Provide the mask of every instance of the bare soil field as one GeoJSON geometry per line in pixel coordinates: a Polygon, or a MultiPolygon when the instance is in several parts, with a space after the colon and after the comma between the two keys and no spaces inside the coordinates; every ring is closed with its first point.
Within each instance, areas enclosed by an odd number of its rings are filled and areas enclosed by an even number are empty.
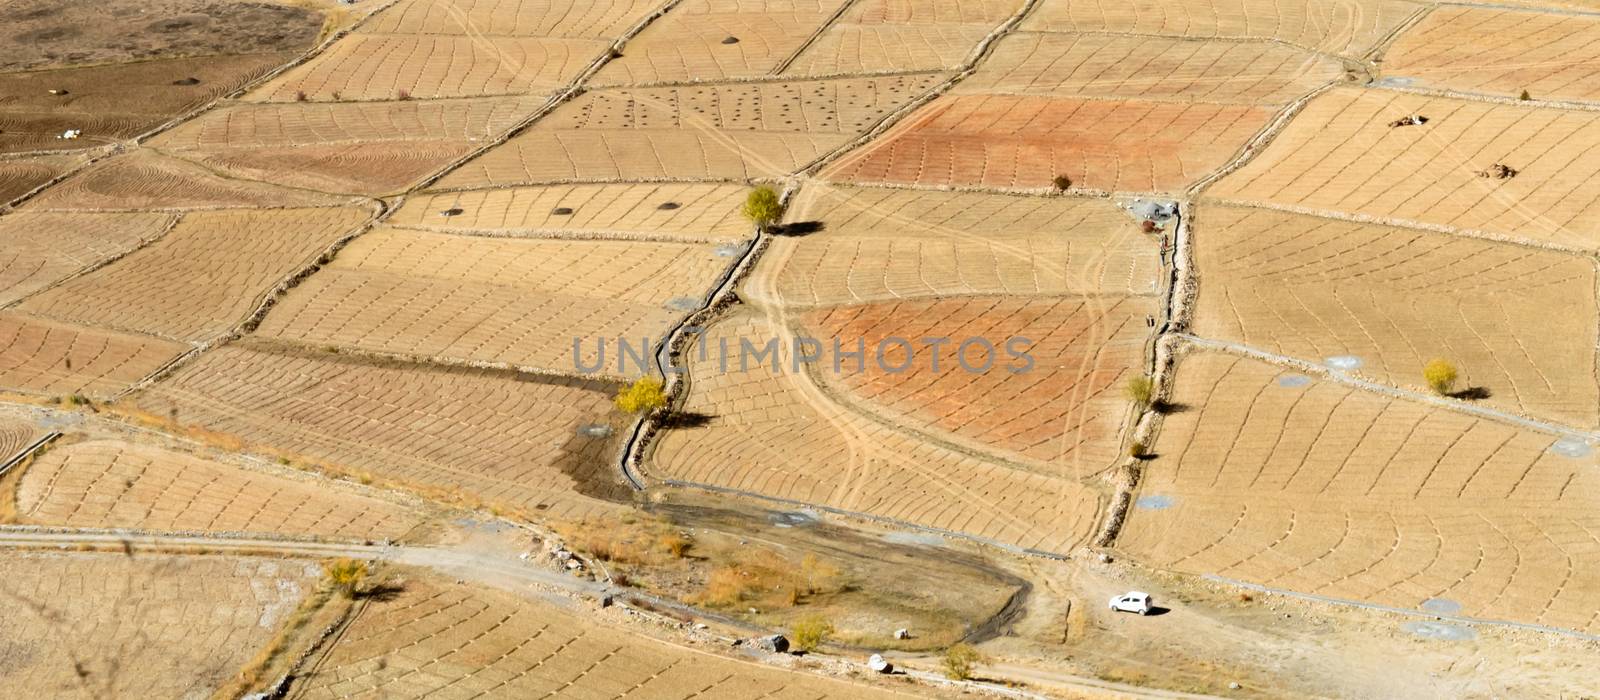
{"type": "Polygon", "coordinates": [[[1015,453],[1040,466],[1045,474],[1081,477],[1109,469],[1123,455],[1122,432],[1132,409],[1122,390],[1128,378],[1141,373],[1145,342],[1153,332],[1145,318],[1157,312],[1155,298],[1076,298],[1041,300],[1011,297],[972,297],[968,299],[915,301],[817,310],[800,318],[802,326],[815,330],[815,338],[842,338],[850,350],[858,337],[870,350],[893,338],[907,339],[916,350],[890,345],[882,364],[867,359],[864,372],[848,362],[841,373],[824,367],[816,375],[870,405],[875,412],[932,431],[953,434],[981,446],[1015,453]],[[1005,354],[1013,338],[1022,338],[1032,366],[1005,354]],[[943,338],[949,341],[937,350],[927,347],[922,338],[943,338]]]}
{"type": "Polygon", "coordinates": [[[1035,295],[1106,294],[1154,294],[1159,288],[1159,237],[1141,233],[1134,219],[1106,200],[1067,198],[1029,198],[998,194],[827,186],[817,182],[802,188],[789,208],[789,219],[798,222],[820,222],[824,231],[803,236],[775,238],[756,269],[755,279],[773,276],[782,303],[794,307],[990,294],[1035,295]]]}
{"type": "Polygon", "coordinates": [[[268,350],[262,343],[234,343],[204,354],[169,378],[136,395],[137,408],[162,417],[177,410],[179,422],[238,437],[248,445],[324,463],[385,482],[420,489],[440,498],[463,497],[554,517],[574,517],[608,507],[590,496],[624,499],[629,492],[615,470],[612,385],[598,381],[376,361],[334,353],[284,348],[268,350]]]}
{"type": "Polygon", "coordinates": [[[8,553],[0,556],[6,575],[0,582],[0,625],[8,631],[0,644],[0,677],[16,697],[132,697],[205,698],[225,683],[253,657],[316,584],[319,571],[314,562],[232,557],[185,558],[143,553],[131,558],[118,554],[8,553]]]}
{"type": "Polygon", "coordinates": [[[1250,39],[1279,41],[1304,48],[1351,57],[1360,56],[1373,48],[1412,15],[1424,9],[1424,5],[1403,0],[1354,0],[1332,4],[1310,0],[1227,0],[1199,5],[1181,0],[1046,0],[1020,26],[1027,31],[1092,32],[1156,35],[1203,39],[1250,39]]]}
{"type": "Polygon", "coordinates": [[[957,0],[931,3],[920,0],[860,0],[843,16],[842,20],[870,24],[892,24],[915,25],[944,24],[973,24],[997,26],[1020,10],[1024,4],[1024,0],[957,0]]]}
{"type": "Polygon", "coordinates": [[[0,160],[0,208],[64,173],[78,162],[76,158],[69,156],[41,156],[37,157],[0,160]]]}
{"type": "Polygon", "coordinates": [[[138,210],[299,206],[331,206],[350,201],[333,195],[289,189],[270,184],[224,178],[199,165],[179,159],[157,155],[148,148],[102,160],[44,192],[25,206],[34,209],[78,210],[138,210]]]}
{"type": "Polygon", "coordinates": [[[1596,376],[1595,339],[1600,332],[1595,303],[1596,266],[1588,258],[1455,236],[1255,209],[1209,206],[1201,209],[1194,225],[1207,244],[1198,247],[1196,264],[1205,274],[1193,331],[1204,337],[1231,341],[1317,363],[1334,356],[1357,356],[1364,364],[1357,372],[1381,381],[1427,392],[1421,368],[1434,357],[1450,358],[1462,371],[1458,389],[1487,394],[1486,404],[1592,429],[1600,422],[1600,382],[1596,376]]]}
{"type": "Polygon", "coordinates": [[[593,85],[602,86],[705,82],[761,77],[777,72],[789,58],[801,49],[814,32],[819,31],[844,0],[686,0],[629,41],[622,58],[612,61],[594,77],[593,85]]]}
{"type": "Polygon", "coordinates": [[[40,431],[33,425],[19,421],[14,422],[8,419],[0,419],[0,463],[18,454],[34,442],[40,435],[40,431]]]}
{"type": "Polygon", "coordinates": [[[1600,629],[1600,585],[1582,573],[1599,565],[1595,456],[1571,457],[1554,448],[1557,437],[1323,381],[1283,381],[1293,373],[1252,361],[1220,354],[1194,354],[1181,361],[1174,401],[1190,408],[1167,417],[1140,489],[1141,499],[1131,513],[1117,547],[1152,564],[1189,573],[1219,575],[1272,587],[1412,609],[1425,605],[1474,617],[1530,623],[1593,633],[1600,629]]]}
{"type": "Polygon", "coordinates": [[[503,36],[379,35],[355,33],[339,41],[327,51],[259,87],[246,96],[247,100],[283,102],[304,100],[316,101],[429,99],[524,94],[549,94],[574,78],[605,51],[609,43],[596,40],[510,37],[503,36]]]}
{"type": "Polygon", "coordinates": [[[577,372],[574,341],[582,339],[582,367],[608,362],[602,373],[616,377],[617,338],[641,345],[641,338],[661,339],[676,320],[700,304],[718,275],[731,261],[706,245],[645,242],[530,240],[474,237],[385,229],[355,239],[330,265],[295,289],[269,315],[258,334],[315,345],[337,345],[365,350],[498,363],[565,374],[577,372]],[[601,338],[611,345],[611,356],[601,350],[601,338]]]}
{"type": "Polygon", "coordinates": [[[34,394],[64,395],[83,394],[93,398],[103,398],[120,391],[170,362],[189,348],[182,344],[145,335],[123,333],[56,322],[8,311],[0,313],[0,388],[34,394]]]}
{"type": "Polygon", "coordinates": [[[753,226],[738,213],[749,189],[735,184],[657,183],[653,184],[600,184],[505,188],[488,190],[425,193],[414,195],[386,221],[393,225],[442,231],[507,236],[673,240],[697,243],[728,243],[753,237],[753,226]]]}
{"type": "Polygon", "coordinates": [[[1260,155],[1206,191],[1214,198],[1467,229],[1519,241],[1586,250],[1595,250],[1600,191],[1589,185],[1600,170],[1600,159],[1591,157],[1592,145],[1600,136],[1600,116],[1590,112],[1447,99],[1380,90],[1338,89],[1315,98],[1260,155]],[[1499,179],[1478,174],[1499,163],[1519,171],[1514,177],[1499,179]],[[1406,115],[1423,115],[1427,124],[1392,129],[1387,124],[1406,115]]]}
{"type": "Polygon", "coordinates": [[[952,70],[959,68],[994,26],[983,24],[902,24],[849,22],[847,16],[831,26],[800,54],[782,73],[787,76],[818,76],[952,70]]]}
{"type": "Polygon", "coordinates": [[[390,502],[351,493],[305,477],[295,478],[255,471],[189,454],[115,440],[96,440],[56,446],[28,466],[16,490],[17,513],[25,523],[56,526],[199,532],[252,532],[365,540],[399,539],[419,524],[422,515],[390,502]]]}
{"type": "Polygon", "coordinates": [[[1176,38],[1115,36],[1089,34],[1019,33],[1004,38],[975,74],[957,84],[953,92],[1067,97],[1088,96],[1158,99],[1239,104],[1284,104],[1344,76],[1341,62],[1271,42],[1223,42],[1176,38]]]}
{"type": "Polygon", "coordinates": [[[132,138],[241,87],[293,58],[294,54],[278,53],[240,56],[218,56],[150,61],[94,67],[0,74],[0,140],[0,152],[13,152],[81,149],[132,138]],[[70,128],[83,131],[79,139],[63,140],[57,137],[70,128]],[[66,94],[50,94],[55,89],[66,94]]]}
{"type": "Polygon", "coordinates": [[[1496,94],[1515,98],[1525,89],[1538,99],[1592,101],[1600,98],[1600,79],[1590,67],[1600,58],[1600,18],[1531,12],[1505,8],[1439,7],[1413,29],[1403,34],[1385,54],[1384,73],[1417,81],[1421,86],[1496,94]]]}
{"type": "Polygon", "coordinates": [[[839,160],[823,172],[826,178],[839,181],[1007,189],[1048,188],[1057,175],[1069,176],[1074,187],[1114,191],[1179,190],[1226,163],[1271,118],[1272,111],[1256,106],[1192,104],[1135,100],[1076,99],[1002,95],[944,96],[926,105],[877,140],[839,160]]]}
{"type": "Polygon", "coordinates": [[[287,3],[228,0],[108,0],[91,4],[58,2],[51,0],[12,0],[0,9],[0,24],[6,32],[0,44],[0,70],[5,72],[189,57],[296,52],[308,49],[317,38],[325,19],[321,12],[287,3]]]}
{"type": "Polygon", "coordinates": [[[19,308],[39,315],[104,327],[145,333],[173,339],[200,343],[225,333],[245,320],[279,282],[312,264],[337,240],[354,232],[372,213],[355,207],[248,211],[190,212],[158,241],[94,272],[75,278],[26,300],[19,308]]]}
{"type": "Polygon", "coordinates": [[[664,4],[664,0],[588,0],[581,2],[558,0],[454,0],[446,4],[432,0],[403,0],[375,17],[361,28],[362,33],[396,34],[584,38],[616,39],[646,16],[664,4]]]}
{"type": "Polygon", "coordinates": [[[1066,553],[1085,539],[1097,516],[1098,496],[1066,474],[1059,477],[1024,472],[963,454],[883,425],[821,395],[813,385],[792,373],[787,353],[777,363],[777,370],[748,354],[749,364],[741,368],[739,349],[747,341],[757,350],[781,335],[769,322],[747,311],[713,324],[700,341],[708,351],[702,360],[697,348],[685,353],[694,385],[682,410],[704,424],[668,430],[657,439],[647,473],[656,478],[681,480],[858,512],[966,534],[1014,546],[1066,553]],[[725,369],[719,347],[729,348],[725,369]]]}
{"type": "Polygon", "coordinates": [[[177,218],[169,214],[153,212],[145,213],[92,214],[45,212],[16,212],[0,217],[0,306],[7,306],[83,270],[134,249],[159,237],[171,228],[177,218]]]}
{"type": "Polygon", "coordinates": [[[782,175],[793,171],[850,140],[901,105],[942,81],[936,74],[889,77],[624,90],[590,92],[552,112],[528,130],[440,179],[438,189],[465,189],[550,182],[637,180],[741,180],[782,175]]]}
{"type": "Polygon", "coordinates": [[[636,697],[669,699],[754,697],[867,699],[920,697],[925,690],[907,684],[905,692],[791,671],[759,663],[732,659],[614,629],[596,621],[590,611],[567,609],[491,589],[473,588],[408,575],[402,591],[392,599],[368,604],[330,649],[315,657],[306,673],[298,675],[287,696],[299,700],[330,698],[416,698],[443,694],[498,696],[636,697]]]}

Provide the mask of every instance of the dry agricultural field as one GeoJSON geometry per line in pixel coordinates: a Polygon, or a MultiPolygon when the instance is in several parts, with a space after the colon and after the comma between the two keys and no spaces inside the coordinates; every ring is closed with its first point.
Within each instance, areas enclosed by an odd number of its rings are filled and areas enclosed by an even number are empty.
{"type": "Polygon", "coordinates": [[[1591,68],[1600,57],[1600,17],[1527,12],[1509,8],[1439,7],[1414,29],[1403,34],[1386,56],[1386,69],[1405,80],[1414,80],[1420,86],[1513,97],[1525,90],[1537,99],[1592,102],[1600,97],[1600,79],[1591,68]]]}
{"type": "Polygon", "coordinates": [[[387,221],[394,225],[456,233],[501,236],[658,240],[698,243],[728,243],[751,237],[750,223],[737,214],[747,188],[734,184],[698,183],[654,183],[650,184],[599,184],[523,187],[433,193],[414,196],[387,221]]]}

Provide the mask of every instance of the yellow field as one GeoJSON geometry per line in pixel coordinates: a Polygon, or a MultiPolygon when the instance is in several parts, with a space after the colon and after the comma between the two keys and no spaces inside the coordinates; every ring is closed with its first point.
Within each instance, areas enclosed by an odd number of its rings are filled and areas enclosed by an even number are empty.
{"type": "Polygon", "coordinates": [[[774,72],[818,30],[844,0],[685,0],[630,41],[622,57],[611,62],[593,78],[596,86],[639,85],[714,81],[765,76],[774,72]]]}
{"type": "Polygon", "coordinates": [[[147,148],[105,159],[74,175],[28,202],[25,208],[39,210],[154,210],[233,207],[328,206],[349,202],[347,198],[279,187],[269,184],[225,178],[199,165],[176,158],[157,155],[147,148]]]}
{"type": "Polygon", "coordinates": [[[0,463],[19,453],[33,443],[40,435],[40,431],[30,424],[9,419],[0,419],[0,463]]]}
{"type": "Polygon", "coordinates": [[[314,562],[224,557],[185,558],[143,553],[131,558],[119,554],[0,554],[6,575],[0,578],[0,624],[6,631],[6,693],[11,696],[41,698],[82,697],[206,698],[234,677],[315,585],[320,572],[314,562]]]}
{"type": "Polygon", "coordinates": [[[28,466],[17,488],[17,510],[24,522],[55,526],[199,532],[255,532],[354,539],[398,539],[420,522],[420,515],[379,499],[352,494],[305,477],[294,478],[257,472],[187,454],[113,440],[96,440],[55,447],[28,466]]]}
{"type": "Polygon", "coordinates": [[[403,0],[375,17],[361,28],[361,32],[376,34],[476,35],[577,38],[616,38],[661,5],[665,0],[587,0],[580,2],[565,0],[453,0],[446,4],[431,0],[403,0]]]}
{"type": "Polygon", "coordinates": [[[26,300],[19,309],[52,318],[194,342],[204,341],[227,332],[244,320],[279,282],[313,263],[335,241],[354,232],[371,213],[355,208],[189,212],[160,240],[107,266],[26,300]]]}
{"type": "Polygon", "coordinates": [[[387,220],[390,224],[444,231],[473,232],[486,235],[527,236],[547,235],[568,238],[632,238],[726,243],[752,237],[754,227],[738,213],[749,188],[731,184],[658,183],[654,184],[609,184],[503,188],[490,190],[444,192],[414,195],[387,220]],[[558,209],[570,209],[571,213],[555,214],[558,209]],[[444,214],[459,209],[459,213],[444,214]]]}
{"type": "Polygon", "coordinates": [[[1152,564],[1196,574],[1211,573],[1278,588],[1413,609],[1434,598],[1459,604],[1462,615],[1548,625],[1593,633],[1600,630],[1600,583],[1583,573],[1600,565],[1597,459],[1592,453],[1574,458],[1563,454],[1555,436],[1320,381],[1283,383],[1292,372],[1226,355],[1196,354],[1180,362],[1175,401],[1190,408],[1166,418],[1140,493],[1143,498],[1166,497],[1162,507],[1134,507],[1117,547],[1152,564]]]}
{"type": "Polygon", "coordinates": [[[1204,337],[1231,341],[1317,363],[1333,356],[1354,355],[1365,363],[1357,372],[1384,382],[1426,391],[1421,367],[1435,356],[1451,359],[1462,371],[1458,389],[1482,389],[1491,395],[1485,402],[1509,410],[1592,428],[1600,422],[1600,381],[1597,377],[1595,339],[1600,332],[1596,308],[1594,262],[1586,258],[1461,237],[1254,209],[1206,206],[1193,223],[1206,244],[1198,247],[1196,265],[1204,274],[1193,332],[1204,337]]]}
{"type": "Polygon", "coordinates": [[[1311,0],[1230,0],[1201,4],[1179,0],[1045,0],[1022,24],[1022,29],[1040,31],[1151,34],[1191,38],[1275,40],[1308,49],[1354,57],[1365,54],[1412,15],[1424,9],[1424,5],[1403,0],[1351,0],[1336,3],[1311,0]]]}
{"type": "Polygon", "coordinates": [[[1591,68],[1600,57],[1600,18],[1495,8],[1439,7],[1421,23],[1401,36],[1385,56],[1385,74],[1417,80],[1421,86],[1504,95],[1513,98],[1526,89],[1535,99],[1592,101],[1600,98],[1600,76],[1591,68]]]}
{"type": "Polygon", "coordinates": [[[17,212],[0,218],[0,305],[10,304],[78,272],[135,248],[164,234],[175,220],[173,216],[159,213],[86,214],[17,212]]]}
{"type": "Polygon", "coordinates": [[[949,70],[959,68],[994,27],[981,24],[931,24],[913,25],[849,22],[843,17],[822,34],[811,46],[807,47],[782,74],[789,76],[815,76],[949,70]]]}
{"type": "Polygon", "coordinates": [[[1339,89],[1315,98],[1259,156],[1209,189],[1209,197],[1407,221],[1479,231],[1516,240],[1587,250],[1596,250],[1600,191],[1589,185],[1600,171],[1600,161],[1589,156],[1590,145],[1600,138],[1600,115],[1588,112],[1465,101],[1378,90],[1339,89]],[[1508,180],[1482,177],[1477,173],[1496,164],[1507,165],[1521,172],[1508,180]],[[1388,122],[1415,113],[1430,119],[1425,125],[1391,129],[1388,122]]]}
{"type": "Polygon", "coordinates": [[[96,398],[107,397],[124,389],[170,362],[188,349],[186,345],[145,335],[131,334],[60,323],[13,312],[0,312],[0,389],[56,395],[82,394],[96,398]]]}
{"type": "Polygon", "coordinates": [[[730,263],[710,246],[641,242],[488,239],[385,228],[357,239],[326,269],[296,288],[269,315],[258,333],[320,346],[328,344],[413,355],[504,363],[562,373],[574,373],[573,339],[582,338],[584,367],[598,362],[598,338],[661,339],[675,320],[700,305],[720,271],[730,263]]]}

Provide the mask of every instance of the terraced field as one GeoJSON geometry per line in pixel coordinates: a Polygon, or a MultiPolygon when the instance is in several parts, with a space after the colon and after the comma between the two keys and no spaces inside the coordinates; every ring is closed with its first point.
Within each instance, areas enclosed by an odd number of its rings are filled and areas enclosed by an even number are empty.
{"type": "Polygon", "coordinates": [[[687,183],[656,183],[652,184],[604,184],[509,188],[424,194],[413,197],[387,220],[394,225],[482,235],[578,238],[601,238],[667,240],[701,243],[727,243],[751,237],[752,225],[737,213],[747,191],[745,187],[732,184],[687,183]]]}
{"type": "Polygon", "coordinates": [[[622,633],[559,607],[496,591],[412,578],[397,598],[368,606],[327,654],[316,660],[309,674],[295,679],[289,697],[313,699],[359,697],[414,698],[443,693],[516,696],[645,697],[666,699],[780,697],[873,699],[915,697],[859,684],[788,672],[765,665],[729,659],[622,633]]]}
{"type": "Polygon", "coordinates": [[[0,582],[0,623],[7,631],[0,655],[5,661],[8,692],[27,697],[207,697],[225,683],[262,647],[315,584],[319,569],[311,562],[234,557],[181,558],[145,553],[133,558],[118,554],[6,553],[0,557],[7,574],[0,582]]]}
{"type": "Polygon", "coordinates": [[[1161,507],[1134,508],[1118,547],[1153,564],[1190,573],[1207,573],[1304,592],[1410,608],[1435,600],[1470,616],[1530,623],[1594,633],[1600,626],[1600,587],[1583,573],[1600,563],[1594,456],[1551,435],[1323,381],[1304,382],[1275,367],[1225,355],[1197,353],[1181,362],[1174,400],[1193,409],[1167,417],[1155,450],[1160,453],[1140,488],[1144,498],[1161,497],[1161,507]]]}
{"type": "Polygon", "coordinates": [[[146,148],[96,163],[53,186],[25,205],[31,209],[90,211],[137,211],[222,208],[331,206],[351,202],[345,197],[284,188],[269,184],[225,178],[199,165],[176,158],[157,155],[146,148]]]}
{"type": "Polygon", "coordinates": [[[7,204],[65,173],[75,160],[70,156],[40,156],[36,157],[0,160],[0,206],[7,204]]]}
{"type": "Polygon", "coordinates": [[[1399,78],[1415,80],[1422,86],[1516,97],[1525,89],[1538,99],[1588,101],[1600,99],[1600,80],[1589,67],[1600,58],[1600,18],[1528,12],[1510,8],[1441,7],[1430,13],[1418,26],[1402,35],[1386,55],[1385,70],[1399,78]]]}
{"type": "Polygon", "coordinates": [[[788,76],[858,75],[909,71],[933,71],[952,70],[961,66],[1000,20],[972,23],[923,23],[917,24],[868,19],[873,7],[869,4],[856,4],[838,21],[832,24],[782,72],[788,76]]]}
{"type": "Polygon", "coordinates": [[[52,321],[10,311],[0,312],[0,389],[29,393],[59,395],[83,394],[95,398],[108,397],[123,390],[174,360],[189,347],[183,344],[146,335],[117,332],[52,321]]]}
{"type": "Polygon", "coordinates": [[[371,361],[327,352],[285,349],[273,350],[250,344],[233,344],[204,354],[172,376],[135,396],[138,407],[159,416],[177,412],[180,422],[235,436],[258,448],[298,455],[448,498],[457,494],[555,517],[576,517],[606,506],[582,493],[608,498],[628,493],[613,470],[614,430],[604,428],[612,423],[611,386],[598,381],[371,361]]]}
{"type": "Polygon", "coordinates": [[[1312,0],[1227,0],[1199,5],[1181,0],[1045,0],[1020,26],[1033,31],[1096,32],[1170,36],[1203,39],[1248,39],[1277,41],[1312,50],[1352,57],[1363,55],[1405,23],[1407,19],[1424,9],[1424,5],[1403,0],[1352,0],[1348,2],[1331,3],[1312,0]]]}
{"type": "Polygon", "coordinates": [[[625,53],[595,76],[595,86],[638,86],[671,83],[693,83],[759,77],[779,72],[790,57],[802,49],[811,35],[821,29],[845,0],[685,0],[666,15],[654,22],[630,42],[625,53]]]}
{"type": "Polygon", "coordinates": [[[388,502],[335,489],[305,477],[295,478],[258,472],[188,454],[114,440],[95,440],[56,447],[28,466],[16,490],[17,512],[24,522],[56,526],[103,528],[107,527],[188,532],[244,532],[370,540],[398,539],[420,523],[421,515],[388,502]]]}
{"type": "Polygon", "coordinates": [[[175,217],[161,213],[87,214],[21,212],[0,218],[0,306],[6,306],[77,273],[125,253],[161,236],[175,223],[175,217]]]}
{"type": "Polygon", "coordinates": [[[0,463],[18,454],[29,446],[40,436],[38,430],[31,424],[6,419],[0,421],[0,463]]]}
{"type": "MultiPolygon", "coordinates": [[[[659,338],[687,311],[697,307],[729,260],[710,246],[644,242],[489,239],[388,229],[363,236],[342,252],[332,265],[293,291],[266,320],[259,334],[321,346],[326,344],[410,355],[503,363],[565,374],[604,363],[607,376],[620,373],[602,351],[599,340],[659,338]],[[574,355],[574,343],[581,340],[583,355],[574,355]]],[[[641,370],[635,368],[619,374],[627,377],[641,370]]]]}
{"type": "Polygon", "coordinates": [[[377,16],[361,30],[373,34],[414,34],[437,35],[548,37],[583,39],[618,37],[662,5],[664,0],[590,0],[582,3],[557,0],[456,0],[447,4],[426,0],[404,0],[377,16]]]}
{"type": "Polygon", "coordinates": [[[1206,271],[1206,289],[1200,296],[1195,333],[1315,362],[1340,355],[1361,358],[1360,374],[1424,391],[1421,368],[1434,357],[1450,358],[1462,371],[1459,389],[1478,389],[1490,405],[1592,429],[1600,423],[1600,392],[1594,339],[1600,332],[1595,304],[1596,274],[1592,259],[1456,236],[1247,208],[1207,207],[1196,223],[1208,243],[1198,249],[1197,265],[1206,271]]]}

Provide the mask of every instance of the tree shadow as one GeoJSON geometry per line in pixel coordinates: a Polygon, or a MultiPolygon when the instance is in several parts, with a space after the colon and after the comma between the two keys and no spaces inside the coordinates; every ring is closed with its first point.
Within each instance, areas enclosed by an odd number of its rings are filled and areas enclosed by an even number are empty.
{"type": "Polygon", "coordinates": [[[1152,405],[1152,410],[1161,415],[1170,415],[1184,413],[1192,408],[1189,404],[1178,402],[1172,402],[1157,400],[1152,405]]]}
{"type": "Polygon", "coordinates": [[[771,234],[781,236],[802,236],[823,231],[826,227],[823,221],[804,221],[778,225],[772,227],[771,234]]]}
{"type": "Polygon", "coordinates": [[[357,594],[356,598],[371,600],[377,602],[388,602],[397,598],[406,590],[403,585],[392,583],[380,583],[372,586],[357,594]]]}
{"type": "Polygon", "coordinates": [[[1160,454],[1153,452],[1144,452],[1137,455],[1133,455],[1133,458],[1138,461],[1145,462],[1154,460],[1159,458],[1160,454]]]}
{"type": "Polygon", "coordinates": [[[659,423],[662,428],[669,429],[696,428],[708,425],[714,417],[709,414],[691,411],[671,411],[663,414],[659,419],[659,423]]]}
{"type": "Polygon", "coordinates": [[[1465,400],[1483,400],[1492,397],[1492,392],[1489,388],[1481,386],[1475,386],[1447,394],[1448,397],[1465,400]]]}

